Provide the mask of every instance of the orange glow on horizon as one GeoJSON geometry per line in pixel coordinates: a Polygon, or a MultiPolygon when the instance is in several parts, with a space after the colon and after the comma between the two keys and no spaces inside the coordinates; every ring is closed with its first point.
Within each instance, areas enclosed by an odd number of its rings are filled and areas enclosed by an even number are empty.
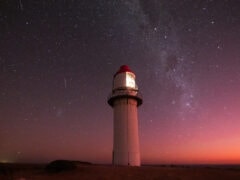
{"type": "Polygon", "coordinates": [[[232,135],[228,135],[228,137],[219,136],[218,138],[214,137],[210,138],[206,135],[198,138],[198,140],[194,139],[193,137],[189,137],[189,139],[185,139],[184,141],[180,141],[174,144],[173,142],[167,142],[163,141],[159,144],[157,148],[154,145],[154,140],[149,141],[148,148],[146,146],[142,147],[142,153],[144,156],[142,161],[150,164],[158,163],[158,162],[162,163],[171,164],[240,164],[240,137],[238,137],[233,132],[232,135]]]}

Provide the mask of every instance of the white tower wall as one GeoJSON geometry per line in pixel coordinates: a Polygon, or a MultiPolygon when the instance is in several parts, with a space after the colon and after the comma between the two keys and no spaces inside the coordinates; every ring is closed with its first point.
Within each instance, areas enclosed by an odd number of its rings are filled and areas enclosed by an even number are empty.
{"type": "Polygon", "coordinates": [[[114,105],[114,139],[113,154],[113,158],[114,164],[121,165],[141,166],[140,165],[140,158],[139,145],[138,126],[137,105],[137,101],[133,99],[126,98],[123,98],[115,100],[114,105]]]}

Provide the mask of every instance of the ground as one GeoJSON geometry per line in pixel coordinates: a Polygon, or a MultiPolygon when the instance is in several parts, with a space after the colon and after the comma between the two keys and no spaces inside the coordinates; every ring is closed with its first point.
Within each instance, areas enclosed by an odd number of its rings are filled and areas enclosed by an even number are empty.
{"type": "Polygon", "coordinates": [[[19,164],[0,164],[0,179],[3,180],[67,180],[91,179],[108,180],[120,179],[129,180],[136,179],[141,180],[145,179],[176,180],[204,180],[208,179],[215,180],[240,180],[240,166],[175,166],[153,166],[131,167],[119,167],[108,165],[78,165],[77,169],[54,173],[50,173],[46,172],[45,167],[47,165],[19,164]]]}

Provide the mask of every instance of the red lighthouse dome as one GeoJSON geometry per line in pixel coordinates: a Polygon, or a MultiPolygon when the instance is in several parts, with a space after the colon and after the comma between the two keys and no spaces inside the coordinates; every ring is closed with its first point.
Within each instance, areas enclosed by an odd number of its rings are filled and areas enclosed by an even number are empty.
{"type": "Polygon", "coordinates": [[[133,73],[131,69],[126,65],[122,65],[119,70],[115,73],[114,77],[119,74],[121,73],[128,72],[129,72],[133,73]]]}

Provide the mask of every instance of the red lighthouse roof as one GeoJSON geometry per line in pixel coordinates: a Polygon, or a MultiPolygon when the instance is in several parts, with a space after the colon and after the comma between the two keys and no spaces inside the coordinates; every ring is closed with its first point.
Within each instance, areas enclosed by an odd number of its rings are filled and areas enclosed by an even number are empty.
{"type": "Polygon", "coordinates": [[[115,73],[114,77],[118,74],[126,72],[132,72],[133,73],[131,69],[126,65],[122,65],[119,70],[115,73]]]}

